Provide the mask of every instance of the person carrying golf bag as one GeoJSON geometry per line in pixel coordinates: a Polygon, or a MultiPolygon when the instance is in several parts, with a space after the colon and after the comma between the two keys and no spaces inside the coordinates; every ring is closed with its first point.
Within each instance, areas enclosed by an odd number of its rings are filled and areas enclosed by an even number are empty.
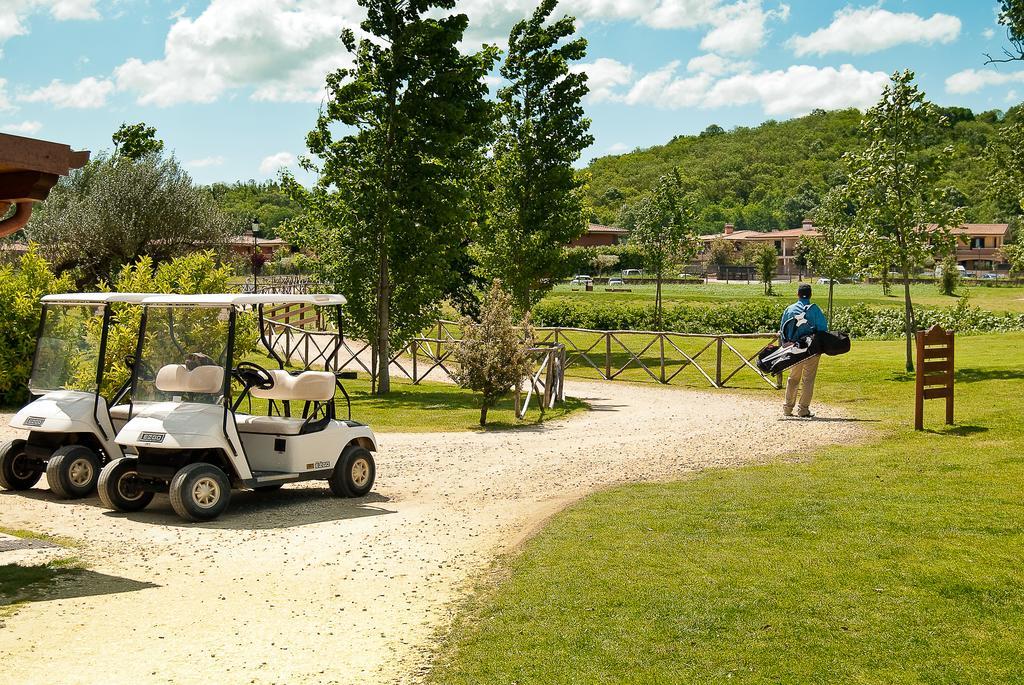
{"type": "MultiPolygon", "coordinates": [[[[797,342],[817,333],[828,332],[828,323],[824,314],[818,305],[811,303],[812,289],[809,284],[801,284],[798,289],[798,300],[784,311],[780,327],[780,335],[782,344],[797,342]]],[[[783,416],[793,416],[796,408],[796,416],[805,418],[813,416],[810,408],[820,356],[816,354],[792,367],[787,383],[785,402],[783,406],[783,416]]]]}

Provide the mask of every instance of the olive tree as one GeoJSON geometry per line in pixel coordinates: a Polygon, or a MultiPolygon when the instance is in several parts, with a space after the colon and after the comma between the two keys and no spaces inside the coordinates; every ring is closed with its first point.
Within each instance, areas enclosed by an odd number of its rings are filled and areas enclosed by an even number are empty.
{"type": "Polygon", "coordinates": [[[38,243],[41,252],[58,272],[73,271],[80,285],[109,278],[123,266],[145,255],[159,263],[202,248],[222,249],[233,228],[230,218],[218,209],[205,191],[194,184],[175,158],[164,158],[151,154],[135,160],[119,155],[103,155],[57,182],[47,201],[33,217],[26,230],[29,239],[38,243]]]}

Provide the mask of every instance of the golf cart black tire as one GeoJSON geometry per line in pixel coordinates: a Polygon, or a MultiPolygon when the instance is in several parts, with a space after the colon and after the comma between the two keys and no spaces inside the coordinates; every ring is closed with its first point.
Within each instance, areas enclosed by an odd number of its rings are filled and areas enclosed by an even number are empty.
{"type": "Polygon", "coordinates": [[[30,488],[38,482],[42,474],[42,470],[34,470],[28,475],[19,474],[15,470],[15,463],[18,457],[25,457],[26,440],[22,439],[16,439],[5,444],[0,450],[0,488],[11,490],[25,490],[30,488]]]}
{"type": "Polygon", "coordinates": [[[154,493],[150,491],[142,491],[134,498],[125,495],[120,488],[122,479],[137,471],[138,460],[134,457],[121,457],[110,462],[101,470],[97,486],[97,492],[102,503],[109,509],[125,512],[132,512],[144,509],[153,499],[154,493]]]}
{"type": "Polygon", "coordinates": [[[369,493],[373,486],[375,479],[375,463],[371,452],[365,448],[357,445],[350,445],[343,452],[329,480],[329,485],[334,495],[342,497],[362,497],[369,493]],[[365,462],[368,469],[368,476],[362,484],[357,484],[353,478],[353,466],[361,461],[365,462]]]}
{"type": "Polygon", "coordinates": [[[95,490],[101,470],[101,462],[99,456],[91,449],[82,445],[67,445],[57,449],[47,461],[46,470],[47,481],[52,492],[62,499],[74,499],[86,497],[95,490]],[[79,484],[74,483],[71,476],[72,466],[79,460],[87,461],[91,469],[91,476],[87,482],[79,484]]]}
{"type": "Polygon", "coordinates": [[[182,519],[193,522],[213,520],[222,514],[229,504],[231,493],[231,483],[224,471],[210,463],[194,463],[182,467],[173,477],[170,484],[169,494],[172,507],[182,519]],[[199,505],[194,499],[192,493],[195,483],[202,478],[212,478],[218,487],[219,497],[211,506],[205,507],[199,505]]]}

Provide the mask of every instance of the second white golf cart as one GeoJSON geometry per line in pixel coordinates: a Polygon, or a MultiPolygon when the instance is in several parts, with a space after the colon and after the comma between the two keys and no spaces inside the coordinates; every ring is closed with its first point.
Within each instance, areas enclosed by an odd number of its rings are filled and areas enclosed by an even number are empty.
{"type": "Polygon", "coordinates": [[[287,295],[227,294],[220,295],[152,296],[143,300],[142,322],[132,383],[130,416],[115,441],[138,454],[111,461],[101,472],[98,489],[101,500],[113,510],[132,511],[144,508],[157,492],[167,492],[176,514],[189,521],[213,520],[227,508],[232,489],[270,490],[295,481],[326,480],[337,496],[359,497],[369,493],[375,478],[376,440],[371,428],[352,420],[337,416],[335,396],[338,389],[349,399],[340,380],[355,374],[314,371],[290,372],[267,332],[263,306],[289,304],[337,307],[339,320],[345,299],[339,295],[287,295]],[[271,370],[253,362],[235,360],[239,350],[250,349],[255,338],[280,368],[271,370]],[[266,415],[237,413],[243,401],[266,404],[266,415]],[[302,405],[301,416],[293,416],[294,405],[302,405]]]}
{"type": "Polygon", "coordinates": [[[42,312],[28,390],[37,398],[19,411],[10,421],[11,427],[29,432],[26,438],[13,440],[0,448],[0,487],[11,490],[31,489],[45,472],[51,490],[61,498],[87,497],[95,488],[103,464],[123,456],[122,449],[114,440],[117,431],[126,421],[118,418],[115,405],[127,395],[128,385],[103,393],[108,336],[116,303],[137,303],[149,295],[130,293],[70,293],[42,297],[42,312]]]}

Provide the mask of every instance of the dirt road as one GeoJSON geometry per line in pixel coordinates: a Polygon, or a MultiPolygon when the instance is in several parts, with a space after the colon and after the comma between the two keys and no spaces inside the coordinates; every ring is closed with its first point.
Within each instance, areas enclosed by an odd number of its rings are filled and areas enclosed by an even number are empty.
{"type": "MultiPolygon", "coordinates": [[[[626,384],[574,382],[567,389],[592,403],[593,411],[561,423],[506,432],[381,435],[377,487],[363,500],[336,500],[319,484],[287,486],[277,493],[236,493],[228,513],[215,523],[187,525],[174,516],[166,497],[158,497],[146,511],[128,515],[104,511],[96,498],[73,502],[56,500],[41,484],[29,493],[0,493],[0,523],[75,538],[90,571],[58,588],[50,599],[27,604],[0,629],[2,681],[16,683],[412,683],[426,670],[436,632],[444,629],[468,581],[498,555],[511,549],[549,515],[592,490],[618,483],[673,478],[697,469],[740,464],[827,442],[845,442],[863,435],[860,427],[837,418],[798,423],[778,420],[777,396],[749,397],[626,384]]],[[[6,417],[0,417],[0,439],[6,439],[6,417]]]]}

